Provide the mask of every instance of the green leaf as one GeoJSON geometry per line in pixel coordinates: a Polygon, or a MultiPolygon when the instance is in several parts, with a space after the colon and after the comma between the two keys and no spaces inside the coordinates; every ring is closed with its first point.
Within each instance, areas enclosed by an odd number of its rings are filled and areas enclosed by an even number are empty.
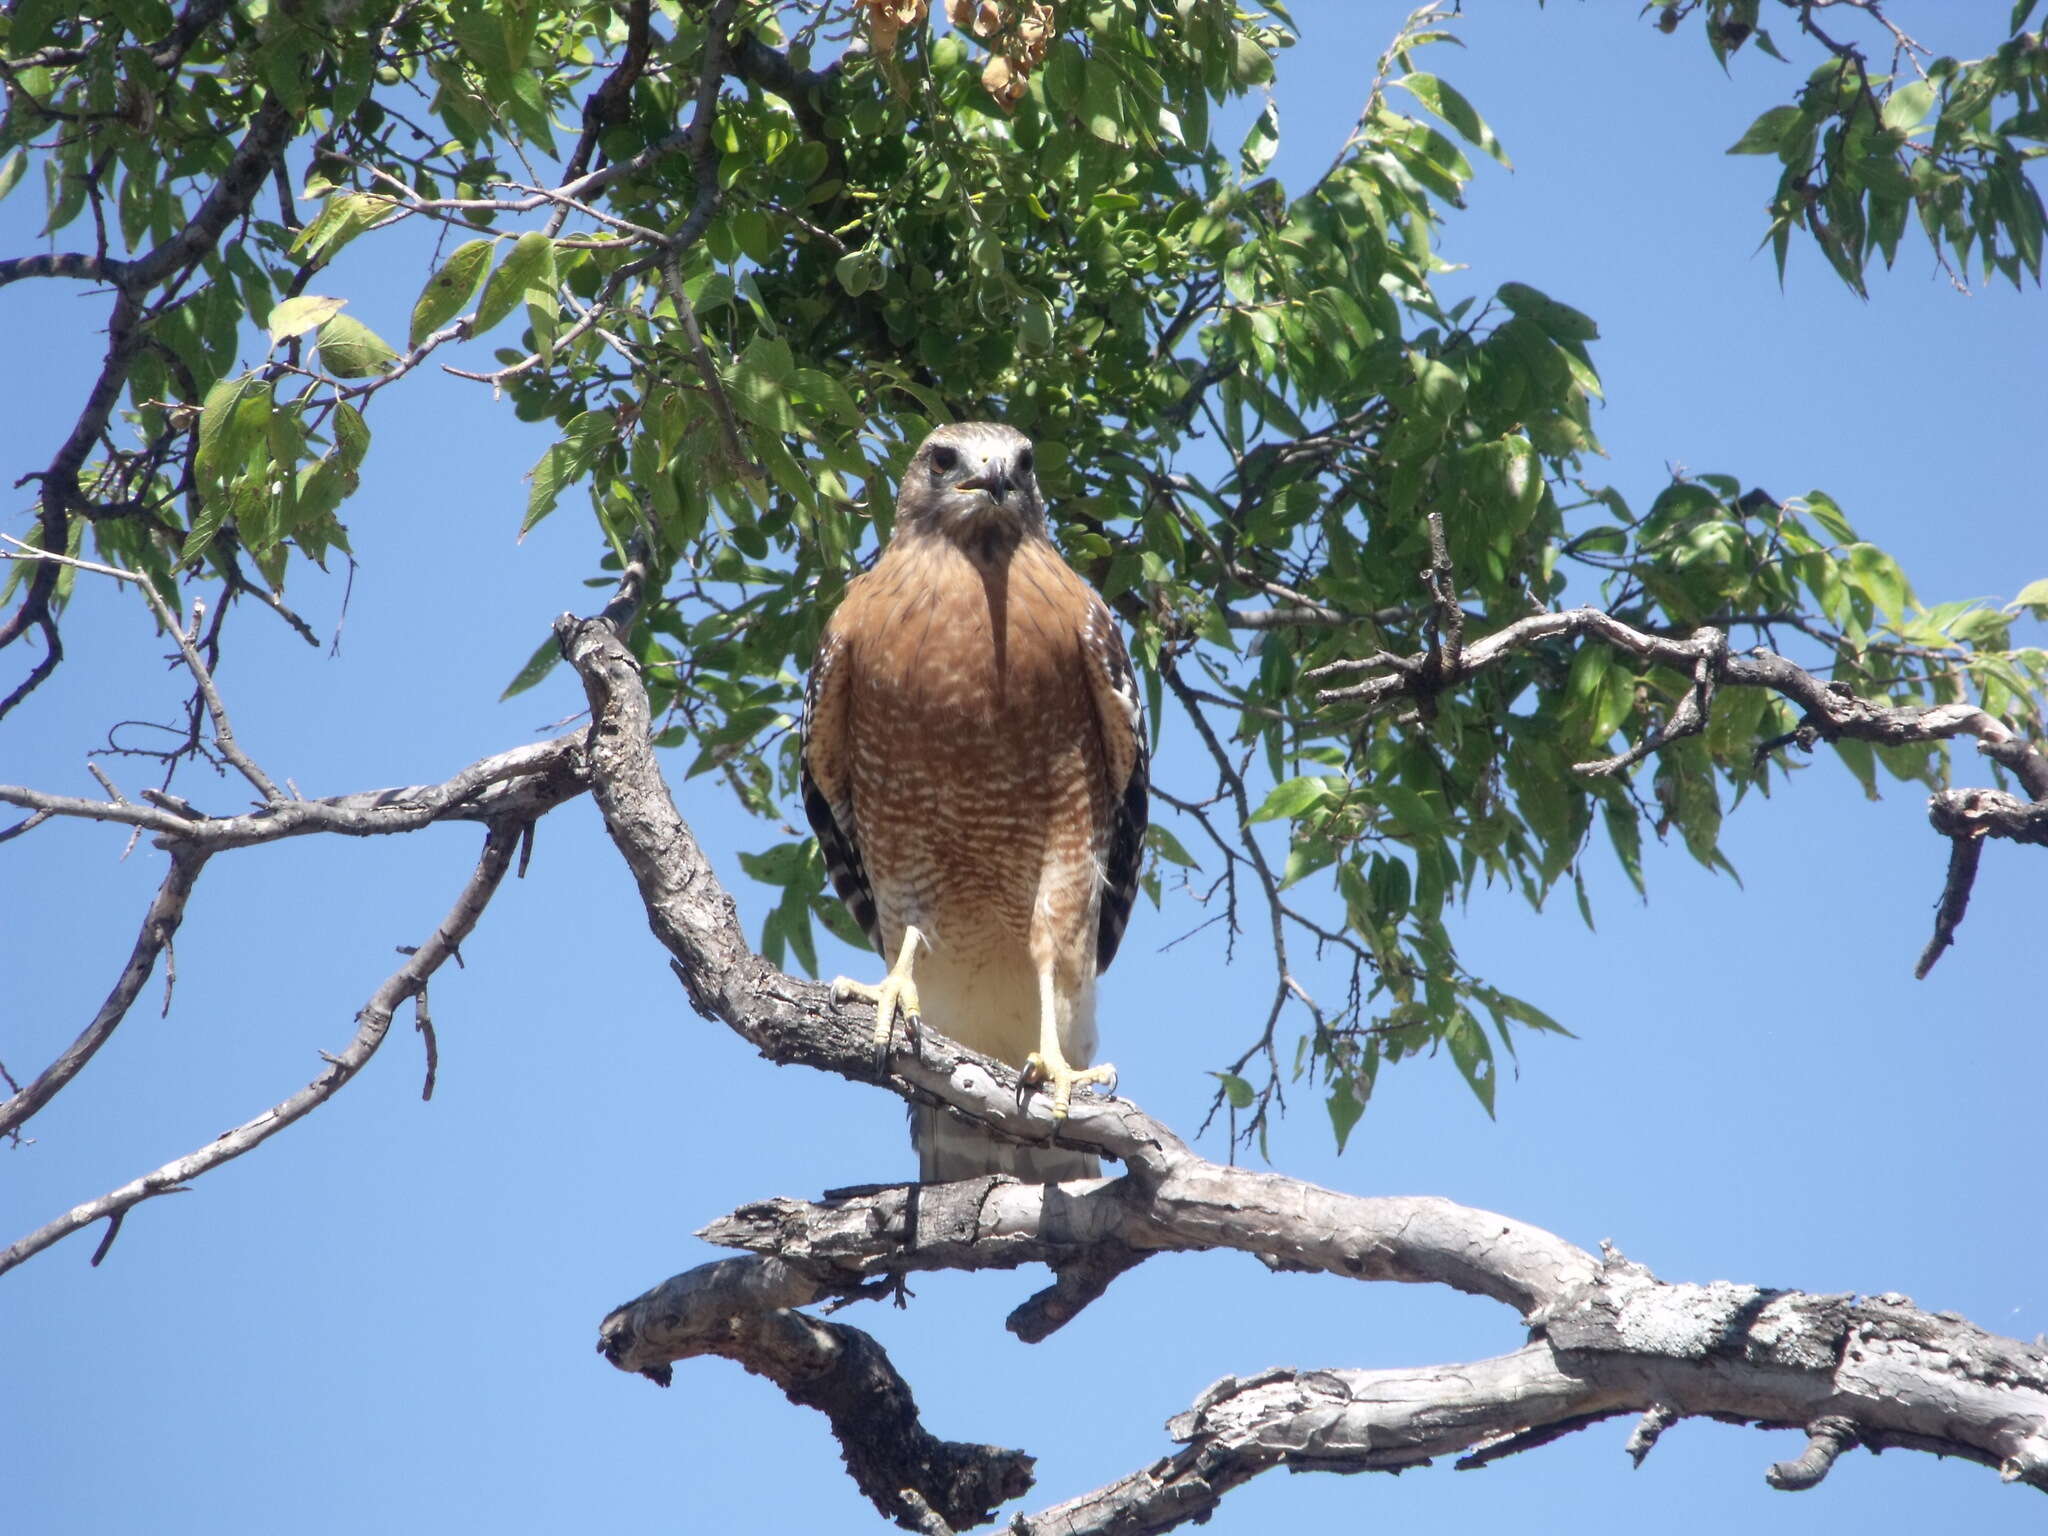
{"type": "Polygon", "coordinates": [[[1289,779],[1275,786],[1249,818],[1253,823],[1296,818],[1311,807],[1331,798],[1332,790],[1328,781],[1322,776],[1303,776],[1289,779]]]}
{"type": "Polygon", "coordinates": [[[1246,177],[1255,178],[1262,175],[1277,153],[1280,142],[1279,124],[1276,104],[1269,100],[1247,134],[1240,149],[1240,164],[1246,177]]]}
{"type": "Polygon", "coordinates": [[[849,295],[857,297],[881,286],[887,280],[881,256],[871,247],[847,253],[839,259],[834,269],[836,279],[849,295]]]}
{"type": "Polygon", "coordinates": [[[1215,1072],[1231,1107],[1240,1110],[1250,1108],[1254,1101],[1255,1095],[1251,1084],[1239,1076],[1226,1072],[1215,1072]]]}
{"type": "Polygon", "coordinates": [[[1454,1061],[1470,1088],[1490,1117],[1495,1114],[1496,1065],[1492,1045],[1483,1028],[1468,1014],[1461,1009],[1445,1034],[1445,1042],[1454,1061]]]}
{"type": "Polygon", "coordinates": [[[410,344],[415,346],[452,319],[464,309],[488,267],[495,242],[479,238],[458,246],[424,287],[412,311],[409,335],[410,344]]]}
{"type": "Polygon", "coordinates": [[[1263,85],[1274,79],[1274,62],[1263,46],[1247,32],[1238,32],[1236,36],[1232,76],[1239,89],[1263,85]]]}
{"type": "Polygon", "coordinates": [[[295,336],[317,329],[338,314],[348,301],[341,298],[312,295],[301,295],[281,301],[271,309],[267,322],[267,328],[273,345],[295,336]]]}
{"type": "Polygon", "coordinates": [[[366,326],[344,314],[336,314],[320,327],[318,342],[321,363],[333,376],[344,379],[364,377],[385,372],[396,359],[395,351],[366,326]]]}
{"type": "Polygon", "coordinates": [[[1426,73],[1413,73],[1398,79],[1393,83],[1407,89],[1470,143],[1504,166],[1512,169],[1512,163],[1495,135],[1466,98],[1439,77],[1426,73]]]}
{"type": "Polygon", "coordinates": [[[472,334],[480,336],[495,327],[525,301],[530,289],[551,293],[556,284],[553,243],[544,233],[529,231],[519,237],[492,273],[479,304],[472,334]]]}
{"type": "Polygon", "coordinates": [[[1501,284],[1497,292],[1502,303],[1515,314],[1524,316],[1555,341],[1584,343],[1598,339],[1598,327],[1592,319],[1576,309],[1553,300],[1538,290],[1518,282],[1501,284]]]}
{"type": "Polygon", "coordinates": [[[1425,796],[1398,784],[1381,783],[1373,785],[1372,794],[1378,799],[1383,810],[1401,834],[1416,840],[1425,840],[1441,837],[1446,830],[1443,820],[1425,796]]]}
{"type": "Polygon", "coordinates": [[[606,410],[583,412],[570,422],[561,440],[551,444],[530,473],[531,485],[528,504],[518,535],[521,539],[556,507],[561,490],[589,471],[603,445],[613,440],[617,430],[616,412],[606,410]]]}
{"type": "Polygon", "coordinates": [[[0,161],[0,201],[4,199],[20,181],[27,167],[27,153],[25,149],[18,148],[0,161]]]}
{"type": "Polygon", "coordinates": [[[1935,98],[1935,87],[1929,80],[1916,80],[1894,90],[1884,104],[1881,115],[1884,126],[1908,134],[1924,122],[1935,98]]]}
{"type": "Polygon", "coordinates": [[[1846,579],[1870,598],[1884,618],[1894,621],[1903,616],[1912,595],[1903,573],[1893,558],[1872,544],[1859,543],[1849,546],[1846,579]]]}
{"type": "Polygon", "coordinates": [[[1730,155],[1777,154],[1789,135],[1797,130],[1802,120],[1801,110],[1793,106],[1778,106],[1768,110],[1755,119],[1738,140],[1725,152],[1730,155]]]}
{"type": "Polygon", "coordinates": [[[1814,519],[1836,543],[1845,545],[1856,542],[1856,534],[1848,519],[1831,497],[1819,490],[1808,491],[1804,500],[1814,519]]]}
{"type": "Polygon", "coordinates": [[[1120,82],[1116,71],[1106,58],[1098,55],[1088,58],[1084,67],[1081,117],[1090,134],[1105,143],[1121,145],[1125,142],[1120,82]]]}
{"type": "Polygon", "coordinates": [[[320,214],[302,229],[292,242],[292,252],[309,262],[330,260],[353,238],[393,210],[382,200],[358,192],[339,192],[328,198],[320,214]]]}
{"type": "Polygon", "coordinates": [[[1160,858],[1182,867],[1199,869],[1200,866],[1175,835],[1163,826],[1155,823],[1147,828],[1146,837],[1147,843],[1160,858]]]}
{"type": "Polygon", "coordinates": [[[2032,618],[2048,620],[2048,577],[2030,582],[2018,592],[2010,606],[2011,609],[2026,609],[2032,618]]]}
{"type": "Polygon", "coordinates": [[[1363,1115],[1366,1106],[1355,1091],[1353,1079],[1347,1076],[1339,1078],[1325,1103],[1331,1120],[1339,1155],[1343,1152],[1349,1136],[1363,1115]]]}
{"type": "Polygon", "coordinates": [[[531,689],[547,676],[561,658],[560,645],[551,634],[532,654],[500,695],[500,702],[531,689]]]}

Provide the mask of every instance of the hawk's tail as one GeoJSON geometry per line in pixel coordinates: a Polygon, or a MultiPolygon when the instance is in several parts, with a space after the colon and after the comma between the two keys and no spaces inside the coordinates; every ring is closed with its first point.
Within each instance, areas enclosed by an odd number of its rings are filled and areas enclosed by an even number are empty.
{"type": "Polygon", "coordinates": [[[1044,1183],[1101,1176],[1100,1160],[1091,1152],[1042,1144],[1026,1144],[998,1139],[981,1127],[964,1122],[938,1109],[913,1105],[910,1110],[912,1141],[920,1157],[920,1177],[926,1183],[945,1182],[999,1173],[1027,1182],[1044,1183]]]}

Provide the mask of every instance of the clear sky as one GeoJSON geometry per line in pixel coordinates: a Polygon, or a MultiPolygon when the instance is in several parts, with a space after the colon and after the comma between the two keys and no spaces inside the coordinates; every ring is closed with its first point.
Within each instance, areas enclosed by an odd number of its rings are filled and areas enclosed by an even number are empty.
{"type": "MultiPolygon", "coordinates": [[[[722,1360],[684,1363],[669,1393],[612,1371],[591,1350],[607,1309],[714,1253],[691,1230],[745,1200],[912,1174],[898,1101],[803,1069],[775,1070],[688,1010],[587,801],[546,818],[529,880],[507,885],[433,996],[442,1062],[432,1104],[406,1017],[365,1075],[315,1116],[180,1196],[138,1209],[100,1270],[84,1233],[0,1280],[0,1468],[7,1530],[37,1536],[133,1530],[875,1530],[819,1418],[722,1360]]],[[[1666,1278],[1904,1294],[2023,1338],[2047,1331],[2040,852],[1992,846],[1959,944],[1924,984],[1911,981],[1946,859],[1910,787],[1871,804],[1824,759],[1727,827],[1742,886],[1653,848],[1647,906],[1594,854],[1595,933],[1564,899],[1539,916],[1505,891],[1479,895],[1455,930],[1467,964],[1562,1019],[1579,1038],[1531,1042],[1489,1122],[1445,1061],[1392,1070],[1341,1160],[1312,1090],[1273,1144],[1278,1168],[1356,1192],[1438,1194],[1619,1248],[1666,1278]]],[[[2048,303],[2038,291],[1955,293],[1914,240],[1860,302],[1797,243],[1784,288],[1759,244],[1771,164],[1720,153],[1804,72],[1744,54],[1725,78],[1692,30],[1666,40],[1623,5],[1488,1],[1431,61],[1488,115],[1518,168],[1487,167],[1444,241],[1472,292],[1523,280],[1597,318],[1608,478],[1644,502],[1674,464],[1735,474],[1782,497],[1820,486],[1906,567],[1923,599],[2010,594],[2048,571],[2038,451],[2048,303]]],[[[338,660],[248,612],[222,680],[246,748],[309,796],[430,780],[542,730],[582,705],[566,675],[504,705],[499,691],[562,609],[589,610],[595,544],[571,509],[513,543],[540,436],[476,386],[430,375],[381,396],[365,486],[346,510],[361,561],[338,660]]],[[[372,988],[441,915],[474,861],[480,833],[451,827],[377,842],[301,840],[216,860],[189,909],[168,1018],[150,1000],[0,1165],[0,1242],[213,1137],[309,1080],[372,988]]],[[[884,1341],[939,1435],[1023,1446],[1040,1456],[1032,1510],[1120,1475],[1170,1449],[1160,1426],[1217,1377],[1273,1365],[1387,1366],[1477,1359],[1521,1342],[1506,1308],[1440,1291],[1271,1274],[1247,1257],[1155,1258],[1044,1345],[1020,1346],[1000,1325],[1034,1274],[925,1277],[910,1307],[843,1313],[884,1341]]],[[[1848,1456],[1815,1493],[1772,1494],[1761,1473],[1800,1438],[1687,1421],[1632,1473],[1619,1420],[1469,1476],[1441,1467],[1395,1479],[1269,1476],[1231,1497],[1209,1529],[1230,1534],[1359,1522],[1516,1531],[2039,1530],[2040,1502],[1980,1468],[1904,1453],[1848,1456]]],[[[24,1081],[80,1028],[110,986],[164,859],[114,830],[54,823],[0,850],[0,1059],[24,1081]]],[[[1160,956],[1198,913],[1140,910],[1103,998],[1104,1051],[1138,1103],[1191,1133],[1218,1067],[1256,1030],[1268,981],[1255,955],[1227,969],[1215,932],[1160,956]]],[[[138,607],[82,584],[59,677],[0,730],[0,779],[91,794],[81,759],[114,718],[165,719],[182,691],[138,607]]],[[[0,288],[6,482],[47,461],[97,362],[104,301],[51,283],[0,288]]],[[[1328,162],[1403,7],[1297,0],[1308,43],[1281,63],[1282,177],[1299,185],[1328,162]]],[[[755,929],[765,905],[739,877],[733,853],[780,841],[700,778],[675,788],[755,929]]],[[[1908,30],[1969,55],[2007,7],[1894,4],[1908,30]]],[[[385,334],[401,333],[418,282],[339,269],[333,289],[385,334]]],[[[35,249],[31,186],[0,206],[0,251],[35,249]]],[[[291,593],[323,633],[340,614],[339,580],[291,593]]],[[[190,774],[179,787],[211,810],[239,807],[237,788],[190,774]]],[[[1196,772],[1169,726],[1161,776],[1196,772]]],[[[828,948],[823,964],[867,974],[876,960],[828,948]]]]}

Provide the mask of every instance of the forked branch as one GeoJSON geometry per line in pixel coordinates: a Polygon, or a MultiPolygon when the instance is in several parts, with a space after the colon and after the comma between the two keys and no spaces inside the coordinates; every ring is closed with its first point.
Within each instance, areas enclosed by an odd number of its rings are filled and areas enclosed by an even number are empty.
{"type": "Polygon", "coordinates": [[[132,1208],[148,1200],[187,1188],[190,1180],[251,1150],[328,1100],[359,1073],[384,1040],[395,1011],[422,988],[474,928],[520,846],[526,822],[511,817],[491,824],[479,863],[440,925],[373,993],[357,1016],[357,1031],[339,1055],[322,1054],[327,1068],[296,1093],[205,1145],[93,1200],[86,1201],[0,1251],[1,1274],[83,1227],[102,1219],[121,1220],[132,1208]]]}

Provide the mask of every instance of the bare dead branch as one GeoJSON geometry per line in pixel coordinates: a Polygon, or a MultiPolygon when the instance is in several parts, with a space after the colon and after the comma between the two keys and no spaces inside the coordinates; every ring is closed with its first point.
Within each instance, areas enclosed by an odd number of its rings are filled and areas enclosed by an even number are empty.
{"type": "Polygon", "coordinates": [[[1961,833],[1951,837],[1950,859],[1943,890],[1938,902],[1934,933],[1915,967],[1915,979],[1924,979],[1947,948],[1953,944],[1956,930],[1965,916],[1981,858],[1983,843],[1980,833],[1961,833]]]}
{"type": "Polygon", "coordinates": [[[1276,1370],[1218,1383],[1168,1429],[1185,1448],[1109,1486],[1016,1523],[1025,1532],[1164,1530],[1204,1515],[1231,1489],[1266,1469],[1401,1470],[1452,1453],[1474,1467],[1537,1447],[1621,1413],[1643,1415],[1626,1449],[1636,1461],[1680,1417],[1703,1416],[1809,1431],[1809,1455],[1771,1468],[1773,1486],[1807,1487],[1848,1444],[1928,1450],[1996,1467],[2004,1478],[2048,1490],[2048,1350],[1989,1335],[1950,1315],[1928,1315],[1898,1296],[1860,1300],[1727,1284],[1669,1285],[1613,1254],[1604,1263],[1543,1231],[1439,1200],[1365,1199],[1321,1191],[1280,1176],[1215,1167],[1183,1151],[1164,1180],[1086,1180],[1041,1187],[991,1177],[952,1185],[866,1189],[815,1203],[780,1199],[742,1208],[701,1235],[754,1250],[754,1269],[719,1260],[671,1279],[604,1320],[601,1346],[619,1367],[658,1374],[720,1333],[715,1305],[788,1310],[916,1270],[1068,1266],[1092,1256],[1119,1268],[1151,1251],[1233,1245],[1286,1257],[1287,1264],[1368,1280],[1437,1281],[1496,1296],[1523,1311],[1534,1332],[1524,1349],[1476,1363],[1390,1370],[1276,1370]],[[1520,1271],[1523,1283],[1502,1286],[1495,1265],[1520,1271]]]}
{"type": "MultiPolygon", "coordinates": [[[[425,1073],[421,1095],[422,1101],[431,1101],[438,1073],[438,1043],[431,1016],[427,986],[423,982],[414,998],[415,1026],[423,1041],[425,1056],[425,1073]]],[[[530,830],[532,823],[525,823],[525,830],[530,830]]]]}
{"type": "Polygon", "coordinates": [[[1644,1412],[1623,1448],[1636,1467],[1640,1467],[1663,1433],[1683,1416],[1670,1403],[1653,1403],[1644,1412]]]}
{"type": "Polygon", "coordinates": [[[774,1260],[730,1259],[700,1266],[612,1314],[604,1322],[598,1348],[613,1364],[668,1385],[671,1361],[709,1354],[724,1356],[775,1382],[794,1403],[825,1412],[843,1449],[849,1473],[880,1513],[908,1529],[928,1529],[921,1515],[928,1508],[951,1530],[991,1520],[995,1507],[1030,1489],[1033,1457],[998,1447],[940,1440],[923,1427],[911,1391],[874,1338],[859,1329],[806,1316],[793,1308],[827,1295],[810,1276],[774,1260]]]}
{"type": "MultiPolygon", "coordinates": [[[[1727,654],[1725,632],[1708,627],[1683,640],[1635,629],[1598,609],[1580,608],[1522,617],[1470,644],[1449,684],[1475,676],[1514,654],[1553,638],[1594,639],[1643,660],[1696,676],[1703,655],[1710,661],[1710,681],[1718,686],[1763,687],[1780,693],[1805,709],[1809,723],[1820,739],[1853,738],[1886,745],[1925,743],[1966,734],[1978,738],[1981,750],[2014,772],[2037,798],[2048,797],[2048,756],[2024,741],[2009,726],[1974,705],[1896,706],[1861,698],[1842,685],[1828,682],[1760,646],[1741,656],[1727,654]]],[[[1335,661],[1303,674],[1310,681],[1363,672],[1383,675],[1316,693],[1317,704],[1361,704],[1370,712],[1401,696],[1418,696],[1414,676],[1427,660],[1425,652],[1400,658],[1384,655],[1335,661]]]]}
{"type": "Polygon", "coordinates": [[[0,1106],[0,1134],[14,1132],[74,1079],[120,1024],[155,967],[157,956],[167,949],[183,918],[186,904],[208,855],[192,849],[173,849],[170,869],[146,912],[129,957],[114,986],[93,1019],[65,1051],[31,1083],[0,1106]]]}
{"type": "Polygon", "coordinates": [[[151,790],[141,791],[150,806],[57,795],[21,786],[0,785],[0,803],[66,816],[121,823],[157,832],[159,846],[188,845],[211,853],[322,832],[353,836],[372,836],[411,831],[441,820],[483,821],[538,813],[581,785],[583,733],[575,732],[485,757],[439,784],[399,787],[311,800],[286,800],[234,816],[210,818],[177,797],[151,790]]]}
{"type": "Polygon", "coordinates": [[[324,1103],[356,1076],[382,1043],[396,1009],[420,990],[474,927],[517,851],[522,829],[519,819],[493,820],[478,864],[446,917],[422,945],[375,990],[357,1017],[357,1030],[348,1047],[337,1055],[321,1054],[330,1066],[308,1085],[262,1113],[198,1149],[120,1187],[77,1206],[0,1251],[1,1274],[85,1226],[102,1219],[117,1218],[147,1200],[184,1188],[192,1179],[251,1150],[324,1103]]]}
{"type": "Polygon", "coordinates": [[[264,771],[238,746],[224,703],[193,635],[182,625],[150,581],[138,572],[110,565],[69,557],[57,552],[35,548],[11,536],[0,533],[0,538],[16,550],[3,558],[55,563],[137,585],[160,623],[173,638],[205,704],[213,728],[217,750],[270,803],[282,802],[286,797],[264,771]]]}

